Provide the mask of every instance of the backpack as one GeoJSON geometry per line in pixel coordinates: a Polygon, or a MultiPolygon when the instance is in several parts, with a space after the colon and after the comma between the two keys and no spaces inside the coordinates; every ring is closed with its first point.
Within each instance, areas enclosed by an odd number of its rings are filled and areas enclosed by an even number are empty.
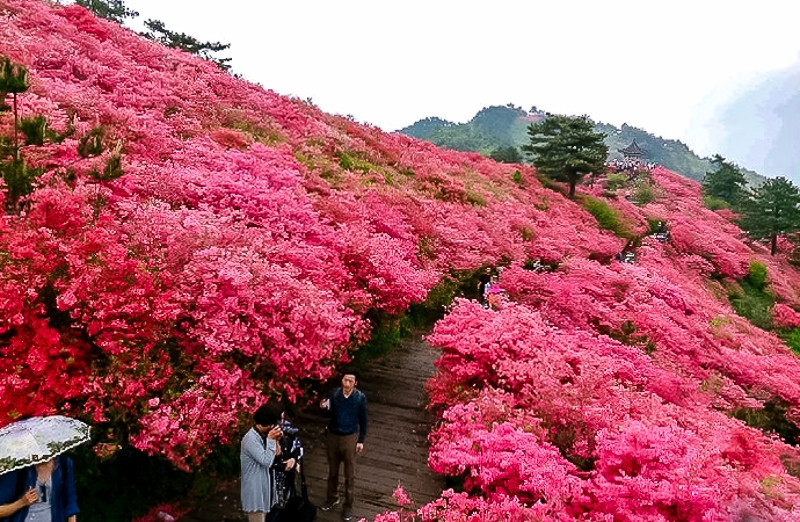
{"type": "Polygon", "coordinates": [[[301,495],[295,495],[288,500],[283,508],[279,512],[275,522],[312,522],[316,519],[317,511],[317,507],[309,500],[304,472],[305,465],[300,465],[301,487],[301,495]]]}

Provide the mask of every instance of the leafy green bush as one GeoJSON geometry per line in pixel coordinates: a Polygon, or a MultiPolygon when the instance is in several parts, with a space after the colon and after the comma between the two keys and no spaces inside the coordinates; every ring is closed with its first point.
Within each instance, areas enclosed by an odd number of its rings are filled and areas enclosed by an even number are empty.
{"type": "Polygon", "coordinates": [[[335,154],[339,159],[339,164],[343,170],[353,170],[355,164],[354,160],[347,152],[342,151],[335,154]]]}
{"type": "Polygon", "coordinates": [[[589,196],[583,196],[580,201],[583,208],[593,215],[597,221],[600,228],[613,231],[619,237],[627,239],[633,238],[633,234],[621,220],[620,214],[603,201],[589,196]]]}
{"type": "Polygon", "coordinates": [[[644,205],[651,202],[655,200],[655,192],[653,187],[650,183],[644,182],[638,182],[634,191],[633,198],[636,203],[640,205],[644,205]]]}
{"type": "Polygon", "coordinates": [[[81,157],[85,158],[99,155],[103,152],[104,148],[103,142],[105,137],[105,129],[101,126],[94,128],[86,135],[79,140],[78,152],[81,157]]]}
{"type": "Polygon", "coordinates": [[[43,168],[33,168],[29,167],[21,156],[17,159],[12,158],[4,162],[0,162],[0,175],[5,183],[6,187],[6,209],[11,212],[16,212],[19,199],[33,192],[33,183],[36,178],[42,174],[43,168]]]}
{"type": "Polygon", "coordinates": [[[648,227],[648,234],[652,235],[660,231],[663,226],[663,220],[656,218],[651,217],[647,217],[648,227]]]}
{"type": "Polygon", "coordinates": [[[478,299],[478,278],[485,268],[474,271],[458,271],[451,273],[450,277],[440,280],[429,292],[424,302],[411,304],[406,315],[390,315],[379,310],[370,310],[366,315],[373,327],[370,338],[356,353],[353,362],[354,366],[361,368],[371,360],[388,354],[405,338],[410,336],[414,328],[428,328],[444,316],[446,310],[457,296],[478,299]]]}
{"type": "Polygon", "coordinates": [[[512,180],[517,184],[521,184],[523,180],[521,172],[519,170],[515,170],[515,171],[512,176],[512,180]]]}
{"type": "Polygon", "coordinates": [[[353,360],[353,366],[360,369],[373,359],[382,357],[387,355],[398,345],[401,340],[410,336],[412,323],[408,316],[390,315],[378,310],[371,310],[366,315],[373,327],[369,340],[357,350],[353,360]]]}
{"type": "Polygon", "coordinates": [[[89,173],[91,177],[97,181],[110,181],[119,178],[124,174],[122,167],[122,159],[121,154],[117,153],[110,156],[107,160],[102,172],[95,168],[89,173]]]}
{"type": "Polygon", "coordinates": [[[33,116],[35,117],[23,118],[21,120],[19,126],[20,131],[25,135],[25,145],[43,146],[48,122],[44,116],[33,116]]]}
{"type": "Polygon", "coordinates": [[[504,163],[510,163],[514,164],[523,162],[523,158],[516,146],[508,146],[506,147],[499,147],[494,149],[489,156],[496,161],[504,163]]]}
{"type": "Polygon", "coordinates": [[[705,206],[711,210],[718,210],[730,208],[730,204],[727,202],[721,199],[708,196],[703,196],[702,200],[705,206]]]}
{"type": "Polygon", "coordinates": [[[765,265],[756,261],[752,261],[749,266],[749,272],[747,278],[751,285],[760,290],[763,290],[765,286],[767,275],[767,269],[765,265]]]}
{"type": "Polygon", "coordinates": [[[627,183],[627,175],[622,173],[611,173],[607,175],[605,185],[605,189],[612,191],[621,188],[625,187],[627,183]]]}
{"type": "Polygon", "coordinates": [[[440,280],[429,292],[424,302],[412,304],[409,309],[408,315],[415,327],[428,327],[444,316],[446,309],[457,295],[464,295],[474,286],[477,298],[477,278],[470,271],[456,276],[440,280]]]}
{"type": "Polygon", "coordinates": [[[610,337],[626,345],[640,348],[649,355],[653,354],[656,350],[655,342],[650,339],[646,334],[637,334],[638,328],[631,320],[627,320],[622,323],[618,329],[610,329],[602,331],[610,337]]]}
{"type": "Polygon", "coordinates": [[[742,421],[749,426],[755,428],[760,429],[766,433],[776,433],[786,442],[793,445],[797,443],[800,435],[800,429],[793,423],[788,420],[786,416],[788,409],[788,404],[778,398],[765,403],[763,409],[740,408],[732,412],[732,416],[742,421]]]}

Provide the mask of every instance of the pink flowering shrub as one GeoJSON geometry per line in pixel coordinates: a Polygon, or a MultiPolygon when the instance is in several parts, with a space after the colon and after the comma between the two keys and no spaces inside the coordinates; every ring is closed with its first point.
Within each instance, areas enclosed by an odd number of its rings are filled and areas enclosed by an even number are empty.
{"type": "Polygon", "coordinates": [[[772,313],[774,322],[776,326],[787,328],[796,328],[800,327],[800,313],[783,303],[778,303],[773,308],[772,313]]]}
{"type": "MultiPolygon", "coordinates": [[[[32,88],[18,99],[22,117],[40,115],[66,139],[20,150],[26,162],[43,170],[23,213],[0,218],[0,333],[0,383],[26,393],[38,390],[35,402],[4,394],[0,400],[0,425],[26,414],[59,412],[86,417],[100,427],[104,444],[130,444],[146,452],[163,454],[183,469],[199,463],[216,442],[229,442],[242,416],[272,394],[298,400],[306,379],[325,379],[368,338],[372,325],[364,317],[370,313],[401,314],[453,271],[473,271],[482,266],[538,258],[557,263],[569,256],[611,257],[620,240],[596,228],[592,218],[560,195],[541,188],[530,168],[501,165],[478,155],[439,150],[429,144],[325,114],[306,102],[284,97],[227,75],[206,61],[150,42],[77,6],[50,5],[33,0],[1,0],[0,5],[0,53],[28,68],[32,88]],[[99,182],[98,176],[116,153],[121,157],[121,177],[99,182]],[[103,137],[97,152],[79,154],[78,149],[92,133],[103,137]],[[511,175],[520,167],[524,187],[511,175]]],[[[0,114],[0,132],[7,136],[13,129],[12,117],[0,114]]]]}
{"type": "MultiPolygon", "coordinates": [[[[796,475],[797,449],[721,413],[762,407],[762,401],[777,397],[789,405],[789,422],[796,422],[798,361],[778,338],[737,316],[728,303],[725,287],[709,277],[744,277],[752,260],[766,265],[773,291],[794,303],[799,279],[788,265],[742,242],[737,229],[713,216],[703,218],[715,227],[702,236],[689,236],[700,226],[682,216],[704,214],[696,188],[659,168],[656,177],[671,194],[643,207],[620,204],[617,209],[667,221],[672,237],[666,244],[647,237],[636,250],[635,264],[603,263],[578,258],[566,260],[554,271],[513,267],[503,272],[500,283],[512,300],[496,313],[462,301],[436,327],[429,341],[442,349],[437,376],[427,384],[432,403],[443,424],[432,433],[431,466],[444,474],[464,476],[467,490],[484,499],[495,499],[497,484],[485,443],[487,426],[522,426],[542,448],[557,446],[556,460],[545,464],[531,453],[518,461],[531,464],[522,479],[514,475],[517,463],[504,462],[501,494],[513,495],[554,519],[725,520],[753,517],[760,519],[795,519],[798,504],[796,475]],[[560,467],[567,476],[554,482],[565,486],[533,501],[523,485],[543,479],[560,467]]],[[[794,309],[777,304],[772,314],[790,324],[794,309]]],[[[493,442],[498,451],[515,441],[509,431],[502,441],[493,442]]]]}
{"type": "MultiPolygon", "coordinates": [[[[373,326],[366,317],[402,314],[444,279],[490,266],[506,265],[498,283],[503,292],[492,310],[460,299],[428,339],[442,351],[436,376],[427,384],[432,408],[441,419],[431,434],[430,466],[438,472],[463,478],[464,492],[444,491],[438,500],[415,509],[401,490],[395,494],[403,509],[377,520],[713,520],[798,518],[797,448],[732,417],[776,401],[785,406],[787,423],[800,420],[800,365],[781,339],[737,316],[727,294],[754,261],[767,267],[767,283],[779,302],[772,312],[779,327],[798,327],[800,277],[795,269],[750,241],[723,214],[703,208],[698,184],[659,167],[653,171],[656,198],[640,207],[622,199],[608,200],[636,237],[634,264],[615,262],[626,241],[604,230],[576,203],[540,185],[531,166],[499,164],[477,154],[440,150],[431,144],[323,113],[309,103],[285,97],[227,75],[210,63],[147,41],[74,5],[58,6],[31,0],[0,0],[0,53],[29,69],[32,88],[18,99],[22,116],[42,115],[66,139],[20,150],[26,163],[43,171],[20,213],[0,216],[0,377],[0,411],[0,426],[24,415],[64,412],[94,422],[101,456],[128,446],[163,456],[184,470],[199,464],[218,443],[232,442],[244,415],[272,395],[299,401],[307,381],[326,379],[368,339],[373,326]],[[100,153],[80,155],[79,145],[100,128],[104,136],[100,153]],[[110,181],[97,176],[118,153],[123,175],[110,181]],[[646,235],[653,220],[663,221],[671,236],[664,243],[646,235]]],[[[14,132],[10,115],[0,113],[0,135],[14,132]]]]}
{"type": "Polygon", "coordinates": [[[800,484],[784,467],[784,460],[797,460],[797,450],[723,414],[714,405],[714,393],[697,378],[678,371],[676,366],[647,355],[636,345],[628,346],[585,328],[549,325],[544,314],[520,305],[510,304],[500,311],[488,311],[473,303],[459,302],[449,316],[437,325],[429,341],[443,350],[437,365],[450,388],[430,387],[434,407],[441,410],[442,425],[431,434],[431,467],[439,472],[466,477],[465,488],[490,501],[510,495],[548,516],[636,518],[659,520],[729,520],[733,504],[771,516],[791,510],[800,498],[782,489],[780,503],[773,503],[775,484],[784,484],[790,490],[800,484]]]}
{"type": "Polygon", "coordinates": [[[527,506],[514,497],[500,497],[491,502],[479,497],[469,495],[465,493],[457,493],[452,489],[444,490],[440,498],[412,512],[405,511],[384,513],[375,517],[375,522],[408,522],[412,520],[418,520],[422,522],[482,522],[490,520],[506,520],[512,522],[529,522],[549,520],[567,520],[567,518],[551,518],[544,515],[543,505],[527,506]]]}

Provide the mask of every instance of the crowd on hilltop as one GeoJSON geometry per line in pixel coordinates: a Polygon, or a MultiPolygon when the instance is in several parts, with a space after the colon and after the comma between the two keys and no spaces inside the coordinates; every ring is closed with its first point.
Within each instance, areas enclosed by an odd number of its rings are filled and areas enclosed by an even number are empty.
{"type": "Polygon", "coordinates": [[[634,177],[637,172],[644,170],[650,172],[655,168],[656,164],[655,162],[643,162],[639,160],[630,158],[626,158],[624,159],[618,159],[608,164],[608,167],[611,172],[628,173],[629,177],[634,177]]]}

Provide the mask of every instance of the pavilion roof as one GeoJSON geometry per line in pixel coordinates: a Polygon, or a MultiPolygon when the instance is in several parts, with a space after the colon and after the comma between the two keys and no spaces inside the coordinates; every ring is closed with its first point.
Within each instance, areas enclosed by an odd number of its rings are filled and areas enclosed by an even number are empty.
{"type": "Polygon", "coordinates": [[[635,155],[639,156],[643,155],[646,151],[637,144],[635,140],[627,147],[623,149],[617,149],[625,155],[635,155]]]}

